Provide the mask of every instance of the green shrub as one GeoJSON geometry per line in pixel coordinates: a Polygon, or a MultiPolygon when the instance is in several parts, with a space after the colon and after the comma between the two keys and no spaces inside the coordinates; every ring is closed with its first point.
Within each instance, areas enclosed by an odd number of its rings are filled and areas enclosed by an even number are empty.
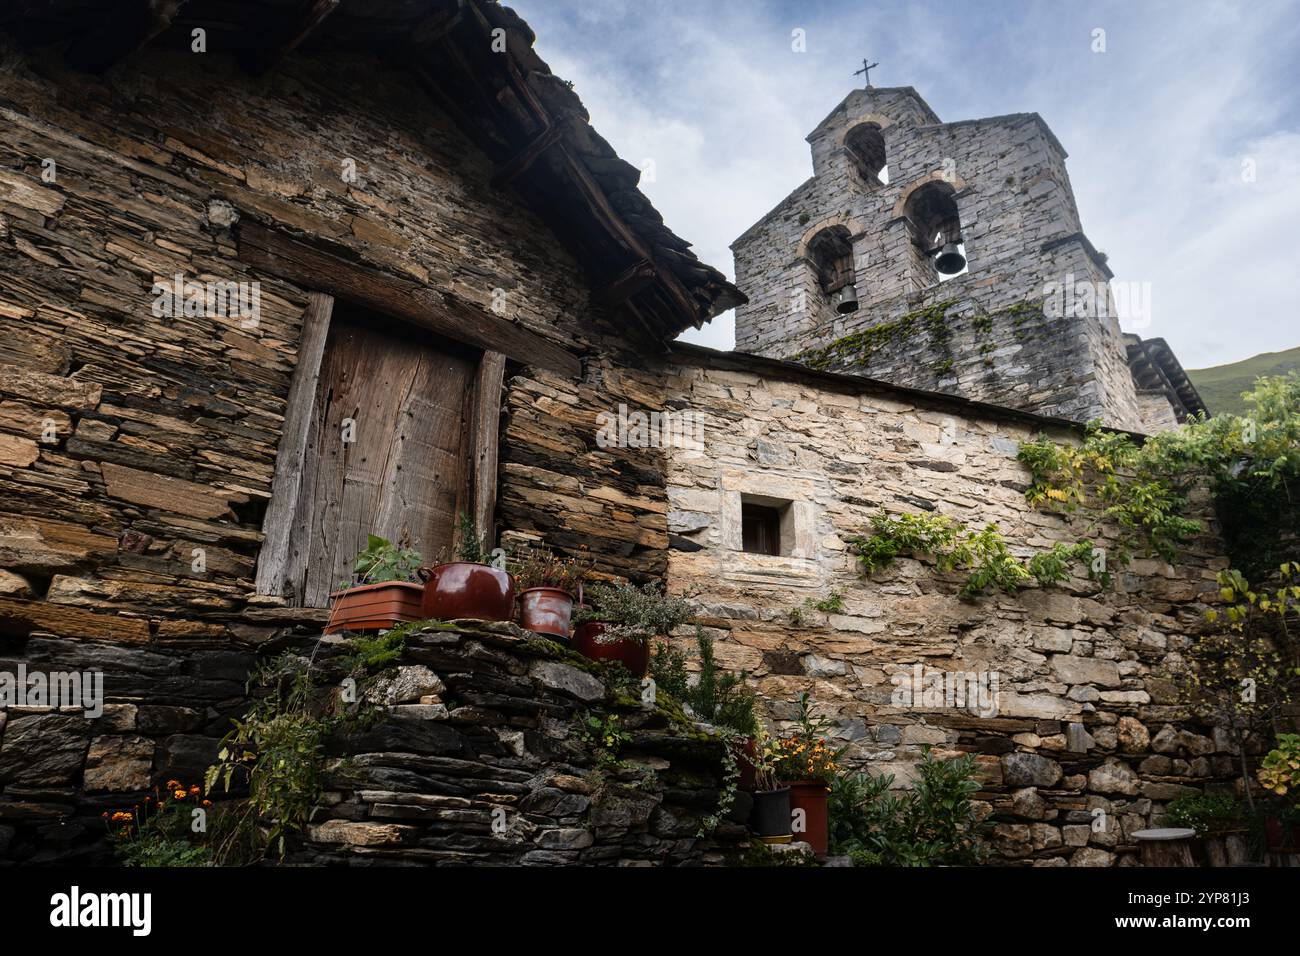
{"type": "Polygon", "coordinates": [[[914,788],[897,796],[890,792],[894,776],[857,775],[839,779],[833,785],[829,804],[831,852],[849,854],[856,865],[903,866],[974,865],[984,860],[988,852],[982,837],[988,825],[980,821],[972,798],[980,786],[973,778],[976,767],[973,755],[944,760],[936,759],[926,746],[919,767],[919,778],[914,788]]]}
{"type": "Polygon", "coordinates": [[[1224,795],[1193,794],[1177,797],[1166,806],[1164,822],[1167,826],[1192,828],[1199,838],[1244,826],[1247,821],[1248,814],[1246,809],[1235,797],[1224,795]]]}

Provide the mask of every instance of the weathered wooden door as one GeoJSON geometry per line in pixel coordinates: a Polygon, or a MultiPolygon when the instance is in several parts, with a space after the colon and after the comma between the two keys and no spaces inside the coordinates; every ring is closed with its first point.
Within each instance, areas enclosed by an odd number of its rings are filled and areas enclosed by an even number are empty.
{"type": "Polygon", "coordinates": [[[340,303],[327,310],[318,334],[324,340],[309,410],[303,408],[301,471],[296,477],[284,558],[266,562],[276,573],[267,590],[292,598],[300,606],[327,607],[329,593],[351,577],[353,560],[371,532],[394,541],[405,540],[431,561],[452,542],[454,521],[469,489],[469,417],[479,353],[421,331],[416,334],[373,313],[350,309],[340,303]]]}

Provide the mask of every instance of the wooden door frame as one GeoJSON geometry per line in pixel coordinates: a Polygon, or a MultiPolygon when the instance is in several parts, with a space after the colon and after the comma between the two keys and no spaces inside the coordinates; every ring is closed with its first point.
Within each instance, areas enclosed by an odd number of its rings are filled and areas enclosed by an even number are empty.
{"type": "MultiPolygon", "coordinates": [[[[255,592],[260,595],[284,596],[284,584],[298,575],[290,553],[294,522],[300,502],[307,447],[324,355],[333,317],[335,298],[328,293],[311,291],[304,312],[297,364],[292,375],[281,437],[277,451],[271,495],[263,523],[263,538],[256,571],[255,592]]],[[[494,527],[497,485],[499,425],[506,356],[498,351],[481,350],[468,403],[465,478],[456,495],[460,507],[468,506],[479,536],[490,534],[494,527]]]]}

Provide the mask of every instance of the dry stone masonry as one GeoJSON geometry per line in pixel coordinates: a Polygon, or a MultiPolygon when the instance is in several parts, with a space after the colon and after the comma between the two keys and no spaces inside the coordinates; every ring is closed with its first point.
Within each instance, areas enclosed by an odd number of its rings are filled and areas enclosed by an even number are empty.
{"type": "Polygon", "coordinates": [[[1213,535],[1194,542],[1178,566],[1138,558],[1106,589],[1080,572],[1062,586],[962,600],[959,573],[941,574],[928,561],[904,558],[866,579],[846,547],[878,511],[944,514],[977,527],[996,522],[1018,555],[1077,540],[1078,532],[1059,516],[1030,508],[1023,497],[1028,472],[1015,459],[1019,444],[1042,431],[1060,441],[1077,437],[1068,427],[1011,411],[964,409],[940,397],[908,394],[850,377],[801,372],[794,367],[681,349],[669,388],[706,416],[702,450],[671,449],[668,475],[669,531],[678,542],[668,561],[669,588],[689,596],[716,638],[717,655],[729,668],[748,670],[779,721],[794,716],[787,702],[807,690],[835,723],[852,765],[908,781],[923,746],[977,754],[997,852],[1004,860],[1047,865],[1103,865],[1136,863],[1132,832],[1158,822],[1164,804],[1176,795],[1232,778],[1235,768],[1227,740],[1208,728],[1182,726],[1162,670],[1189,645],[1225,560],[1213,535]],[[783,508],[782,555],[747,553],[740,549],[742,505],[751,499],[783,508]],[[996,712],[912,693],[935,675],[948,680],[977,676],[996,703],[996,712]],[[843,608],[825,613],[806,607],[838,592],[843,608]]]}
{"type": "MultiPolygon", "coordinates": [[[[1065,299],[1079,286],[1106,291],[1113,273],[1084,234],[1064,164],[1066,152],[1042,119],[1034,112],[943,124],[913,88],[868,88],[851,92],[809,136],[815,173],[733,243],[738,284],[750,299],[735,314],[738,350],[780,358],[1080,421],[1098,418],[1115,427],[1146,431],[1168,426],[1168,413],[1141,404],[1114,309],[1092,309],[1065,299]],[[935,241],[932,196],[950,201],[960,217],[950,231],[962,240],[969,270],[944,280],[925,252],[935,241]],[[837,313],[838,292],[828,293],[824,274],[828,235],[837,241],[845,275],[829,284],[837,289],[850,276],[861,308],[846,315],[837,313]]],[[[1162,391],[1149,404],[1178,402],[1162,391]]]]}

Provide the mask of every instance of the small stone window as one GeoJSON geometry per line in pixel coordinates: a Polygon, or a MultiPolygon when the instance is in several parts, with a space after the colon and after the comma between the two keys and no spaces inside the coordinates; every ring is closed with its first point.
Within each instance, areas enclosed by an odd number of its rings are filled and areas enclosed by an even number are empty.
{"type": "Polygon", "coordinates": [[[864,183],[871,187],[889,183],[886,161],[885,140],[880,126],[875,123],[863,123],[853,128],[845,138],[844,143],[855,168],[864,183]]]}
{"type": "Polygon", "coordinates": [[[793,544],[793,514],[790,502],[761,496],[744,495],[741,502],[742,550],[747,553],[775,556],[790,555],[793,544]]]}

